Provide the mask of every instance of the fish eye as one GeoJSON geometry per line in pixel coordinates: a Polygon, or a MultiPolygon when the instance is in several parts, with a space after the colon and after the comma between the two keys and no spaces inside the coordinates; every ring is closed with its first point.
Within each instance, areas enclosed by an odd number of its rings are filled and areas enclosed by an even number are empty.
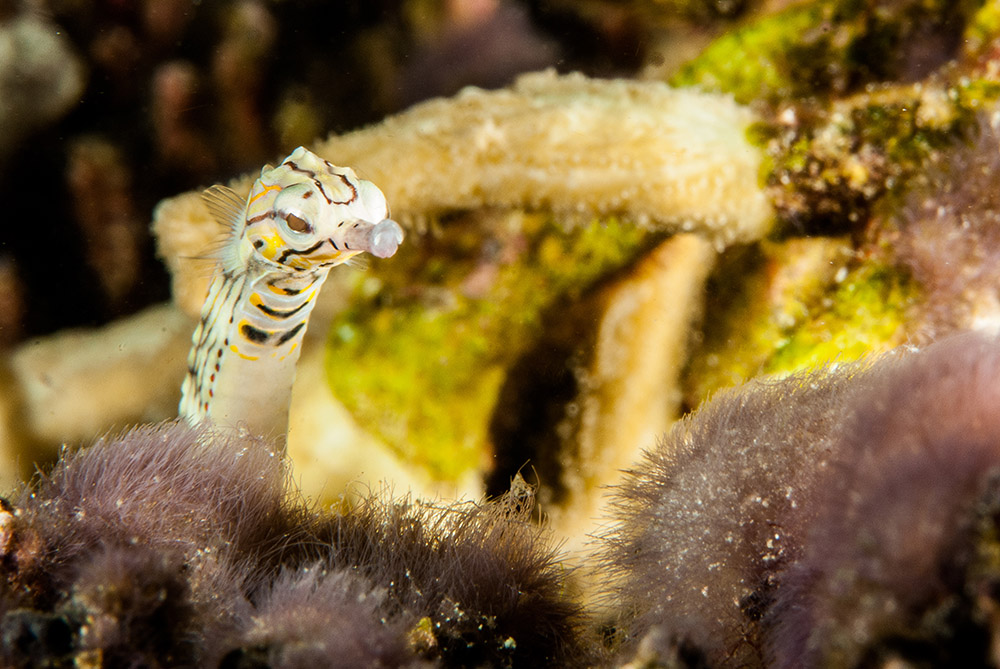
{"type": "Polygon", "coordinates": [[[287,214],[284,218],[289,229],[301,233],[311,233],[313,229],[312,225],[302,218],[293,214],[287,214]]]}

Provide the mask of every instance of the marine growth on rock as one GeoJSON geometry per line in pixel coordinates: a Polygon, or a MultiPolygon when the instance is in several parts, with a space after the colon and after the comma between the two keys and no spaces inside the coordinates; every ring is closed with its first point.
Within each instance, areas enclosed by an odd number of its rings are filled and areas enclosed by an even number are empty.
{"type": "Polygon", "coordinates": [[[586,657],[578,605],[569,598],[563,569],[541,530],[531,523],[532,494],[526,486],[489,504],[427,504],[373,493],[356,506],[337,512],[321,511],[304,502],[290,485],[286,461],[261,438],[175,423],[141,426],[65,455],[53,471],[20,490],[0,510],[0,657],[5,666],[242,666],[305,667],[323,664],[364,667],[576,665],[586,657]]]}
{"type": "Polygon", "coordinates": [[[616,522],[605,535],[604,567],[610,574],[625,637],[624,656],[653,657],[668,666],[697,666],[696,657],[710,666],[856,666],[929,662],[934,666],[995,666],[997,632],[993,616],[998,578],[996,554],[1000,425],[995,409],[1000,398],[1000,340],[966,333],[917,351],[901,349],[885,356],[776,379],[762,379],[722,393],[675,426],[639,463],[616,492],[616,522]]]}

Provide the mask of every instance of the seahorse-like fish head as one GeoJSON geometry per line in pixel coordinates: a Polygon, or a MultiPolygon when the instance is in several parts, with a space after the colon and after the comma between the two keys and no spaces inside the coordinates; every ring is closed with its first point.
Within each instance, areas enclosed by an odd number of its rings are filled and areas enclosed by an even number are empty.
{"type": "Polygon", "coordinates": [[[403,232],[399,225],[389,218],[385,196],[373,183],[357,176],[352,169],[334,165],[300,146],[275,168],[265,167],[249,193],[239,245],[240,260],[244,263],[258,262],[268,266],[300,271],[326,268],[343,263],[363,252],[382,258],[393,256],[403,239],[403,232]]]}

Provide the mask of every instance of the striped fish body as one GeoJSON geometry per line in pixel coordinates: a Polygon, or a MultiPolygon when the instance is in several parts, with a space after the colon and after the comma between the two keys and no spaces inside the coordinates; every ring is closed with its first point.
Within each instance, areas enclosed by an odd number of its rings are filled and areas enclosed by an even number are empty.
{"type": "Polygon", "coordinates": [[[291,391],[301,344],[315,300],[330,268],[365,252],[381,257],[392,256],[402,239],[400,226],[388,219],[385,198],[375,185],[357,177],[351,169],[336,167],[300,147],[276,168],[265,168],[245,201],[225,187],[213,186],[204,196],[213,215],[230,228],[230,234],[219,254],[219,270],[212,282],[193,339],[178,413],[192,423],[208,421],[220,426],[243,427],[255,433],[281,438],[286,434],[291,391]]]}
{"type": "Polygon", "coordinates": [[[182,389],[181,414],[195,422],[208,419],[217,425],[242,426],[256,434],[281,437],[287,428],[289,400],[304,332],[318,292],[328,273],[324,270],[291,277],[273,272],[251,280],[247,275],[216,276],[211,285],[202,317],[195,331],[189,362],[189,370],[182,389]]]}

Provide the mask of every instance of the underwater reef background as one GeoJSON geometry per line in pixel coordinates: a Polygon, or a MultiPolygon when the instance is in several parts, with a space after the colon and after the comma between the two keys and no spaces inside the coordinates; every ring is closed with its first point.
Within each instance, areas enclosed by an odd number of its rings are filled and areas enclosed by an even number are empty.
{"type": "MultiPolygon", "coordinates": [[[[885,521],[922,528],[943,553],[926,564],[900,558],[913,547],[880,527],[834,527],[829,536],[795,514],[747,512],[748,523],[787,523],[794,547],[752,546],[729,562],[661,540],[666,529],[636,539],[636,526],[699,497],[693,486],[663,484],[688,447],[681,417],[706,405],[703,424],[714,425],[721,407],[741,406],[726,389],[741,385],[750,405],[769,376],[788,419],[755,425],[764,432],[826,419],[876,429],[847,410],[818,409],[800,384],[815,383],[847,398],[878,392],[897,398],[889,362],[854,361],[904,346],[964,361],[994,355],[989,343],[930,346],[972,329],[990,338],[1000,333],[1000,6],[996,0],[392,0],[328,3],[311,0],[0,0],[0,184],[6,230],[0,249],[0,488],[15,500],[35,471],[71,467],[59,455],[110,433],[174,418],[192,330],[213,268],[205,257],[221,233],[197,194],[218,181],[244,193],[259,170],[300,144],[378,184],[408,236],[394,258],[333,271],[309,327],[292,402],[287,464],[295,491],[317,504],[286,523],[313,531],[319,509],[385,509],[364,490],[382,485],[418,499],[500,496],[524,476],[536,513],[551,534],[537,545],[545,594],[566,617],[564,659],[634,666],[783,665],[804,656],[836,666],[939,665],[958,660],[951,650],[971,638],[977,662],[1000,665],[993,620],[995,484],[960,477],[971,460],[992,472],[987,447],[966,458],[940,456],[945,491],[947,518],[932,517],[913,492],[929,475],[907,460],[939,451],[904,448],[906,425],[877,452],[841,445],[856,490],[822,484],[818,436],[781,446],[804,460],[799,472],[774,471],[769,492],[806,484],[809,513],[836,518],[838,495],[882,510],[881,483],[865,479],[851,455],[879,464],[900,500],[885,521]],[[740,605],[727,610],[716,593],[689,608],[722,632],[712,640],[677,624],[629,584],[628,541],[640,542],[635,579],[669,588],[641,570],[689,559],[720,566],[733,581],[693,577],[677,590],[727,583],[740,605]],[[913,576],[945,568],[904,602],[896,586],[858,564],[913,576]],[[840,570],[865,603],[846,605],[827,575],[840,570]],[[856,540],[872,550],[824,554],[823,547],[856,540]],[[953,519],[962,540],[937,531],[953,519]],[[905,612],[884,618],[868,605],[905,612]]],[[[381,594],[380,575],[279,575],[318,563],[318,554],[253,567],[254,575],[191,585],[165,575],[203,549],[200,537],[158,562],[155,588],[194,588],[178,599],[192,616],[216,583],[277,617],[316,596],[343,618],[393,602],[399,625],[373,640],[372,663],[448,661],[440,636],[416,634],[441,608],[381,594]]],[[[117,563],[140,572],[152,557],[130,557],[114,545],[90,573],[65,572],[45,594],[34,585],[3,604],[0,637],[62,620],[76,625],[58,662],[85,648],[90,589],[117,563]]],[[[268,643],[243,610],[217,638],[237,639],[243,654],[201,649],[237,664],[309,662],[253,654],[268,643]]],[[[704,472],[712,491],[745,480],[732,447],[704,472]]],[[[29,512],[53,547],[76,542],[68,517],[29,512]]],[[[947,384],[932,374],[912,372],[925,386],[913,401],[934,404],[947,384]]],[[[530,661],[501,641],[489,662],[530,661]]],[[[706,511],[708,532],[733,507],[727,502],[706,511]]],[[[974,407],[989,391],[955,382],[974,407]]],[[[770,467],[769,455],[747,455],[750,469],[770,467]]],[[[751,435],[737,415],[725,430],[751,435]]]]}

